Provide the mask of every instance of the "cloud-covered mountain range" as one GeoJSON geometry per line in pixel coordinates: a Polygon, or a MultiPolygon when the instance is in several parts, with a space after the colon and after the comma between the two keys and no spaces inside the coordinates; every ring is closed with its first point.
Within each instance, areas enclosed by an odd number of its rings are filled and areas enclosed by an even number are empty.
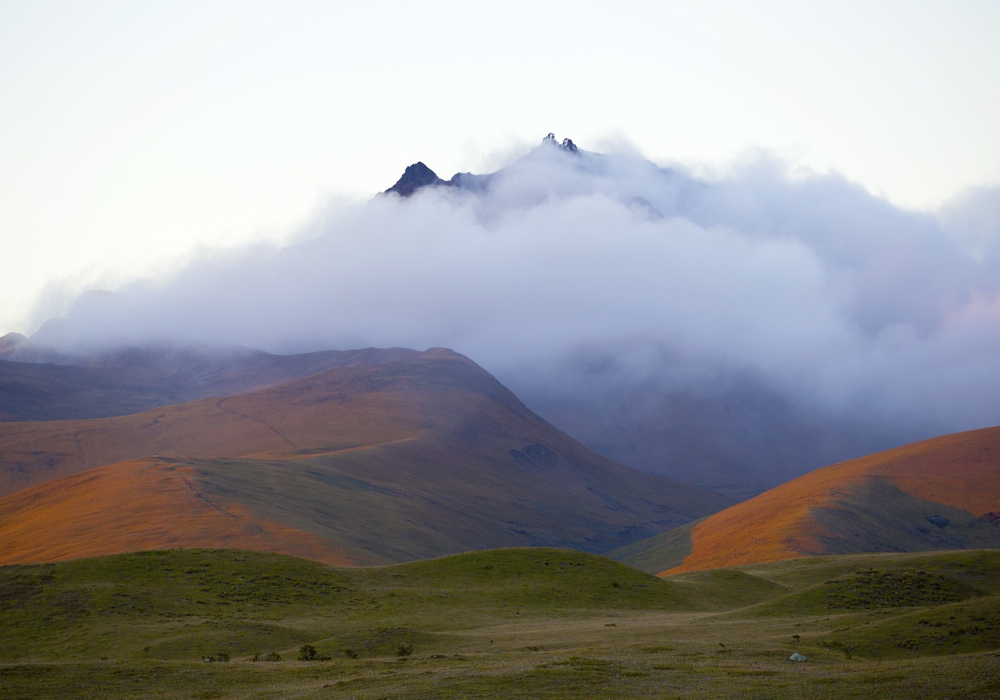
{"type": "Polygon", "coordinates": [[[242,345],[280,352],[369,347],[452,347],[486,367],[540,412],[592,447],[626,463],[706,485],[699,473],[718,472],[714,486],[733,493],[758,490],[818,465],[930,435],[1000,424],[1000,189],[984,188],[967,194],[938,212],[905,211],[835,174],[798,173],[764,157],[747,161],[710,180],[678,168],[662,167],[633,152],[598,154],[547,139],[527,155],[489,175],[459,174],[445,182],[430,170],[401,196],[393,190],[361,205],[335,209],[310,225],[315,237],[266,257],[243,249],[196,260],[164,278],[134,282],[110,294],[83,294],[63,321],[44,325],[30,342],[73,352],[156,342],[242,345]]]}

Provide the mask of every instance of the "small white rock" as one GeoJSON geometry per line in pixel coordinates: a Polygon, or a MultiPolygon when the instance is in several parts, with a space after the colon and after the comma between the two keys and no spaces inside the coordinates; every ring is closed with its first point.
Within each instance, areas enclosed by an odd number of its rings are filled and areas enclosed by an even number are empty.
{"type": "Polygon", "coordinates": [[[802,662],[806,661],[806,657],[798,653],[794,653],[788,658],[792,661],[797,662],[802,662]]]}

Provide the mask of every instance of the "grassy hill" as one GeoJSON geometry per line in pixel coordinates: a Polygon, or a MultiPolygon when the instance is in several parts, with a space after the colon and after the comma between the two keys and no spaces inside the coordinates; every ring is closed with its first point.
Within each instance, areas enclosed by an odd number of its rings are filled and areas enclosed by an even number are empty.
{"type": "Polygon", "coordinates": [[[858,552],[897,552],[989,547],[1000,547],[1000,427],[943,436],[822,468],[713,515],[688,528],[649,539],[608,555],[643,568],[671,573],[816,555],[858,552]]]}
{"type": "Polygon", "coordinates": [[[530,412],[512,393],[468,359],[446,350],[433,350],[412,359],[381,365],[337,368],[257,392],[166,407],[134,415],[96,420],[0,424],[4,485],[9,495],[0,500],[0,563],[35,562],[175,546],[240,547],[282,552],[334,563],[391,563],[489,547],[546,545],[600,551],[661,532],[730,505],[726,497],[624,467],[596,455],[530,412]]]}
{"type": "Polygon", "coordinates": [[[526,697],[707,698],[728,696],[786,698],[984,698],[999,694],[1000,551],[819,557],[658,578],[606,559],[574,551],[536,548],[478,552],[388,567],[338,568],[278,555],[230,550],[180,550],[147,552],[52,564],[0,567],[0,685],[4,697],[227,698],[417,698],[526,697]],[[314,647],[315,660],[298,661],[301,646],[314,647]],[[806,664],[788,661],[793,651],[807,656],[806,664]]]}

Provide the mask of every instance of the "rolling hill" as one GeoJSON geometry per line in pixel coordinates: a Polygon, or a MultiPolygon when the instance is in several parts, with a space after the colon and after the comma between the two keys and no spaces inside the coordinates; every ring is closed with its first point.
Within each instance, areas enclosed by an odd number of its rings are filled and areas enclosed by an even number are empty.
{"type": "Polygon", "coordinates": [[[341,568],[268,553],[233,550],[170,550],[0,568],[0,672],[4,698],[125,698],[137,700],[189,698],[382,698],[428,700],[444,698],[718,698],[722,697],[850,699],[891,698],[995,698],[1000,690],[1000,551],[849,555],[793,560],[660,579],[601,557],[568,550],[533,548],[483,551],[393,566],[341,568]],[[807,663],[790,662],[792,652],[804,654],[807,663]]]}
{"type": "Polygon", "coordinates": [[[733,501],[708,491],[633,470],[596,455],[528,410],[512,393],[469,359],[445,349],[433,349],[417,356],[385,364],[333,368],[277,386],[225,398],[212,398],[109,419],[0,423],[0,536],[0,563],[35,562],[176,546],[242,547],[287,553],[332,563],[397,562],[489,547],[552,545],[598,552],[661,532],[724,508],[733,501]]]}
{"type": "Polygon", "coordinates": [[[697,522],[610,553],[614,558],[666,574],[819,555],[864,552],[901,552],[990,547],[1000,547],[1000,427],[943,436],[819,469],[697,522]]]}

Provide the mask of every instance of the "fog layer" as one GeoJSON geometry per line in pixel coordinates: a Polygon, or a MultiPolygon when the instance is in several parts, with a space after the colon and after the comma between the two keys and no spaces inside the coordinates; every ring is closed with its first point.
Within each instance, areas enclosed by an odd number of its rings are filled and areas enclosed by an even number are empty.
{"type": "Polygon", "coordinates": [[[326,215],[311,226],[319,236],[267,258],[241,251],[196,261],[164,280],[134,283],[110,295],[82,296],[63,323],[44,326],[34,341],[72,348],[164,341],[239,344],[280,352],[373,346],[450,347],[471,357],[524,396],[572,398],[627,391],[682,393],[750,381],[797,413],[886,428],[885,434],[925,436],[1000,423],[1000,190],[973,191],[936,214],[901,210],[834,174],[794,174],[767,158],[745,163],[722,177],[702,182],[681,170],[659,167],[637,155],[572,152],[548,142],[489,178],[463,180],[467,187],[427,187],[407,199],[391,194],[326,215]]]}

